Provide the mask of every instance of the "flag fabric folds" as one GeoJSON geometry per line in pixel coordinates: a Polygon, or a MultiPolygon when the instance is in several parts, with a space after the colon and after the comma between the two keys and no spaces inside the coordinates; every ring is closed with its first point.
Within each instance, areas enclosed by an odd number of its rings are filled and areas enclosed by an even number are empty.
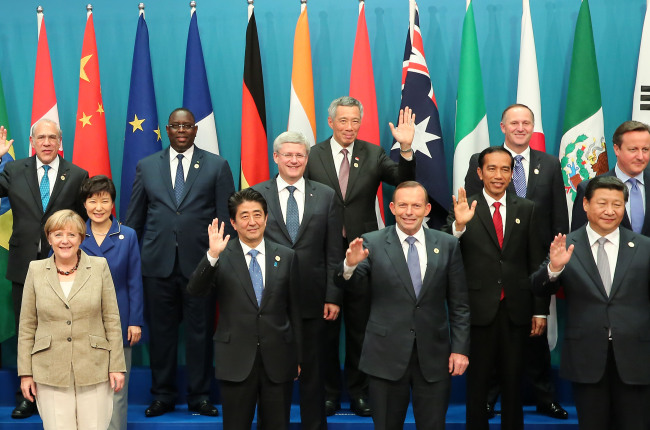
{"type": "Polygon", "coordinates": [[[590,12],[588,0],[583,0],[577,19],[568,88],[563,130],[559,151],[559,155],[565,187],[568,207],[571,214],[577,186],[580,182],[606,172],[609,168],[608,164],[604,132],[604,124],[599,79],[590,12]]]}
{"type": "MultiPolygon", "coordinates": [[[[0,200],[0,343],[16,334],[15,333],[15,327],[12,297],[12,283],[5,278],[8,260],[9,240],[12,234],[13,220],[13,216],[8,196],[0,200]]],[[[0,77],[0,125],[2,125],[8,130],[7,135],[7,140],[11,139],[9,131],[9,124],[1,76],[0,77]]],[[[7,154],[4,155],[0,164],[0,173],[7,163],[15,159],[15,153],[12,145],[7,154]]]]}
{"type": "Polygon", "coordinates": [[[288,130],[301,132],[312,146],[316,143],[316,124],[312,65],[307,6],[303,3],[301,7],[301,12],[296,26],[293,51],[293,62],[291,84],[290,106],[288,124],[288,130]]]}
{"type": "Polygon", "coordinates": [[[185,68],[183,100],[183,106],[194,113],[196,123],[198,127],[195,143],[200,148],[219,155],[219,148],[215,120],[203,54],[195,7],[192,7],[190,23],[187,42],[185,68]]]}
{"type": "Polygon", "coordinates": [[[270,175],[269,168],[265,104],[263,79],[258,37],[253,5],[248,5],[249,17],[246,35],[246,43],[243,82],[242,115],[241,144],[241,175],[240,188],[243,189],[269,179],[270,175]]]}
{"type": "Polygon", "coordinates": [[[471,156],[489,146],[489,135],[481,70],[476,29],[474,17],[473,5],[471,0],[467,0],[467,7],[463,25],[461,44],[459,75],[456,109],[455,133],[453,171],[453,181],[454,193],[464,185],[464,180],[471,156]]]}
{"type": "Polygon", "coordinates": [[[636,80],[633,99],[632,119],[646,124],[650,124],[650,14],[648,10],[650,5],[650,0],[647,0],[646,10],[640,46],[636,80]]]}
{"type": "Polygon", "coordinates": [[[541,109],[541,100],[535,44],[529,0],[523,0],[523,9],[521,25],[521,34],[517,96],[517,103],[523,104],[529,107],[533,111],[535,122],[533,135],[530,141],[530,147],[537,150],[545,152],[545,137],[543,131],[541,109]]]}
{"type": "MultiPolygon", "coordinates": [[[[39,120],[45,118],[49,119],[60,125],[51,61],[44,17],[43,10],[39,7],[37,14],[38,32],[38,42],[35,73],[33,99],[32,106],[31,123],[32,127],[39,120]]],[[[28,151],[30,155],[34,155],[34,150],[28,142],[29,147],[28,151]]],[[[63,157],[63,145],[59,150],[59,155],[63,157]]]]}
{"type": "Polygon", "coordinates": [[[89,176],[104,175],[111,177],[111,172],[105,119],[101,91],[99,66],[92,11],[88,11],[87,20],[82,49],[80,64],[79,92],[73,155],[73,163],[89,172],[89,176]]]}
{"type": "MultiPolygon", "coordinates": [[[[365,15],[365,2],[360,0],[356,35],[355,39],[352,63],[349,95],[361,102],[363,107],[363,118],[357,138],[380,146],[380,139],[377,106],[374,78],[369,40],[365,15]]],[[[377,198],[375,204],[378,225],[381,230],[385,225],[382,184],[377,190],[377,198]]]]}
{"type": "MultiPolygon", "coordinates": [[[[425,186],[429,195],[431,203],[439,206],[429,214],[429,226],[434,228],[442,226],[445,222],[451,201],[447,176],[446,163],[438,108],[425,57],[422,37],[419,21],[419,11],[415,0],[409,0],[409,30],[407,34],[402,71],[402,95],[400,108],[410,107],[416,116],[416,130],[412,147],[417,160],[416,167],[416,180],[425,186]]],[[[391,150],[391,158],[397,162],[401,156],[399,143],[395,142],[391,150]]]]}
{"type": "Polygon", "coordinates": [[[149,35],[143,9],[141,11],[138,21],[134,47],[130,87],[125,130],[120,197],[120,218],[125,219],[129,204],[137,165],[139,160],[162,149],[161,134],[157,113],[156,102],[149,46],[149,35]]]}

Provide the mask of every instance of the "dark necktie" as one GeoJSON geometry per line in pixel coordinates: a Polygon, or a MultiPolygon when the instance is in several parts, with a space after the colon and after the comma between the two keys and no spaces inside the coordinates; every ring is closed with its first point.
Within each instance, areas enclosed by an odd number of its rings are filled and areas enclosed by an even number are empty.
{"type": "Polygon", "coordinates": [[[44,173],[40,183],[40,192],[43,210],[45,212],[50,199],[50,183],[49,179],[48,172],[51,167],[48,165],[43,165],[44,173]]]}
{"type": "Polygon", "coordinates": [[[293,194],[296,189],[296,186],[288,186],[286,187],[290,194],[287,201],[286,226],[290,236],[293,243],[295,243],[297,235],[299,228],[299,215],[297,202],[293,194]]]}
{"type": "Polygon", "coordinates": [[[180,204],[181,198],[183,193],[185,182],[184,172],[183,167],[182,160],[184,156],[181,154],[177,155],[178,162],[176,174],[175,181],[174,191],[177,205],[180,204]]]}
{"type": "Polygon", "coordinates": [[[251,260],[249,266],[249,272],[257,300],[258,306],[261,304],[264,286],[261,268],[256,259],[256,258],[260,251],[252,249],[247,253],[251,256],[251,260]]]}
{"type": "Polygon", "coordinates": [[[420,265],[419,254],[417,249],[415,245],[416,237],[410,236],[405,239],[409,246],[407,256],[407,264],[412,282],[415,293],[416,298],[419,297],[422,285],[421,269],[420,265]]]}
{"type": "MultiPolygon", "coordinates": [[[[503,246],[503,238],[504,240],[503,231],[503,222],[501,214],[499,209],[502,203],[499,202],[494,202],[493,205],[495,209],[493,216],[493,221],[496,232],[497,237],[500,248],[504,247],[503,246]]],[[[505,296],[505,292],[502,285],[500,300],[502,301],[505,296]]]]}
{"type": "Polygon", "coordinates": [[[518,197],[525,198],[526,196],[526,182],[525,171],[522,163],[523,157],[522,155],[516,155],[514,158],[515,162],[513,174],[513,181],[516,193],[518,197]]]}
{"type": "Polygon", "coordinates": [[[627,180],[631,184],[630,197],[630,210],[631,226],[633,231],[637,233],[641,233],[644,221],[643,197],[636,178],[631,178],[627,180]]]}

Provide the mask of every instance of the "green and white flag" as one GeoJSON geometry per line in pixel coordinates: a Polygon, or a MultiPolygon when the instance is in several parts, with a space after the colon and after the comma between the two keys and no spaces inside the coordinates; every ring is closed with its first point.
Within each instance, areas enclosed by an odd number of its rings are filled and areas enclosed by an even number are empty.
{"type": "Polygon", "coordinates": [[[476,29],[472,1],[467,0],[467,7],[463,25],[461,47],[458,88],[456,105],[455,146],[453,168],[453,192],[457,193],[458,188],[464,186],[464,180],[471,156],[489,146],[489,137],[481,70],[476,29]]]}
{"type": "Polygon", "coordinates": [[[577,186],[580,182],[606,172],[608,167],[601,96],[594,41],[588,0],[583,0],[579,13],[576,25],[563,131],[559,152],[569,212],[571,214],[577,186]]]}

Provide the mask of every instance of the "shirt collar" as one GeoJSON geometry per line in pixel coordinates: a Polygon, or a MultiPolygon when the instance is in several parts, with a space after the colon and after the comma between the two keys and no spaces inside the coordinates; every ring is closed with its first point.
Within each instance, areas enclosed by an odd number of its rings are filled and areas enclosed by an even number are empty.
{"type": "Polygon", "coordinates": [[[254,248],[250,247],[240,240],[240,243],[245,256],[251,249],[255,249],[260,253],[258,254],[264,255],[265,253],[265,242],[263,238],[262,241],[254,248]]]}
{"type": "Polygon", "coordinates": [[[483,187],[482,191],[488,205],[488,207],[492,207],[495,202],[500,202],[502,207],[506,207],[506,200],[507,190],[505,194],[498,200],[496,200],[487,193],[483,187]]]}
{"type": "MultiPolygon", "coordinates": [[[[49,164],[50,168],[52,169],[56,172],[58,172],[60,162],[58,154],[57,157],[50,163],[49,164]]],[[[38,157],[34,157],[36,158],[36,166],[37,170],[41,168],[44,164],[38,157]]]]}
{"type": "MultiPolygon", "coordinates": [[[[194,144],[187,149],[187,150],[182,153],[185,159],[186,158],[191,162],[193,156],[194,148],[194,144]]],[[[170,161],[175,159],[179,153],[180,152],[175,151],[173,147],[169,146],[170,157],[170,161]]]]}
{"type": "MultiPolygon", "coordinates": [[[[616,177],[620,179],[624,183],[628,181],[631,177],[623,172],[619,167],[618,162],[615,167],[615,171],[616,177]]],[[[634,177],[637,181],[643,185],[644,185],[644,173],[643,171],[634,177]]]]}
{"type": "Polygon", "coordinates": [[[519,154],[515,152],[504,143],[503,147],[509,152],[510,152],[513,157],[513,159],[516,155],[520,155],[526,160],[530,162],[530,156],[531,150],[529,145],[524,151],[523,151],[519,154]]]}
{"type": "MultiPolygon", "coordinates": [[[[331,147],[333,155],[339,154],[344,147],[339,143],[333,137],[330,139],[331,145],[331,147]]],[[[350,155],[352,154],[355,142],[352,142],[346,149],[348,150],[350,155]]]]}
{"type": "MultiPolygon", "coordinates": [[[[425,243],[425,238],[424,229],[422,225],[419,230],[414,234],[411,236],[415,237],[418,242],[420,242],[423,246],[425,243]]],[[[401,244],[402,243],[403,243],[409,235],[405,233],[396,225],[396,231],[401,244]]]]}
{"type": "Polygon", "coordinates": [[[596,243],[599,238],[604,237],[611,242],[616,246],[620,245],[619,244],[620,238],[620,229],[618,228],[612,232],[604,236],[602,236],[596,232],[592,229],[589,223],[586,224],[586,230],[590,247],[596,243]]]}
{"type": "MultiPolygon", "coordinates": [[[[279,174],[276,179],[277,188],[279,192],[283,190],[287,187],[290,186],[279,174]]],[[[293,184],[290,185],[293,185],[299,191],[304,194],[305,192],[305,182],[304,177],[301,177],[298,181],[293,184]]]]}

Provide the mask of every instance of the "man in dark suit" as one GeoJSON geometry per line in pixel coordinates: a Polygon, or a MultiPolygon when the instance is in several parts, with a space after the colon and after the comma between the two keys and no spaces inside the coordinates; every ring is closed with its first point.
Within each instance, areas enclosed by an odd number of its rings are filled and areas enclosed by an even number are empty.
{"type": "Polygon", "coordinates": [[[573,389],[580,430],[647,430],[650,426],[648,407],[650,403],[650,262],[650,239],[621,227],[629,188],[618,178],[602,175],[588,182],[581,202],[589,223],[566,236],[558,235],[551,245],[549,257],[533,277],[533,288],[536,294],[550,295],[563,285],[567,304],[567,316],[560,375],[573,382],[573,389]]]}
{"type": "MultiPolygon", "coordinates": [[[[613,146],[617,159],[616,166],[602,176],[613,176],[618,178],[627,185],[631,197],[626,203],[625,211],[621,224],[624,227],[646,236],[650,236],[650,217],[646,218],[644,214],[648,212],[648,197],[650,190],[650,172],[645,171],[650,159],[650,126],[637,121],[625,121],[615,131],[613,137],[613,146]]],[[[585,196],[585,191],[589,181],[583,181],[578,185],[572,213],[571,231],[576,230],[587,223],[587,217],[582,202],[585,196]]]]}
{"type": "Polygon", "coordinates": [[[231,224],[239,235],[239,240],[230,240],[230,235],[224,235],[224,223],[215,218],[208,228],[209,249],[192,275],[187,287],[190,294],[206,294],[214,287],[220,306],[220,320],[214,337],[216,378],[220,381],[223,410],[223,425],[225,430],[250,429],[257,404],[261,429],[288,430],[293,380],[300,374],[301,324],[299,301],[298,261],[293,250],[264,238],[267,215],[267,206],[263,196],[251,187],[231,196],[228,203],[231,224]]]}
{"type": "Polygon", "coordinates": [[[462,187],[457,198],[453,197],[454,207],[443,230],[459,237],[468,283],[471,317],[471,339],[470,356],[472,360],[467,377],[467,430],[488,430],[488,418],[485,404],[492,375],[496,369],[502,392],[502,429],[523,429],[523,412],[520,391],[520,382],[524,359],[523,353],[528,335],[538,336],[543,333],[545,319],[532,316],[546,314],[549,304],[542,299],[533,299],[528,276],[535,271],[544,258],[536,231],[538,227],[533,217],[534,203],[506,191],[511,179],[514,162],[511,153],[502,147],[488,147],[480,153],[478,173],[484,184],[484,190],[468,199],[462,187]]]}
{"type": "MultiPolygon", "coordinates": [[[[7,163],[0,177],[0,197],[9,197],[13,216],[13,229],[9,244],[9,255],[6,276],[12,283],[12,294],[16,333],[18,329],[24,282],[30,261],[48,257],[51,248],[45,235],[43,227],[50,215],[61,209],[71,209],[85,215],[85,211],[79,197],[80,186],[88,176],[88,172],[57,156],[61,145],[61,131],[57,123],[48,119],[41,119],[32,126],[30,137],[30,143],[35,152],[35,156],[7,163]]],[[[12,418],[28,418],[36,412],[35,403],[27,401],[19,389],[16,395],[16,407],[12,413],[12,418]]],[[[7,130],[0,125],[0,157],[5,156],[14,140],[7,141],[7,130]]]]}
{"type": "Polygon", "coordinates": [[[431,209],[425,188],[415,181],[407,181],[396,187],[390,207],[398,225],[366,234],[352,241],[337,275],[337,283],[351,290],[362,277],[368,280],[372,298],[369,321],[366,330],[360,364],[360,368],[369,375],[374,427],[380,430],[402,430],[411,393],[413,400],[413,410],[417,428],[430,429],[444,429],[452,375],[462,375],[468,365],[470,325],[468,294],[460,248],[458,240],[439,231],[422,228],[422,222],[431,209]]]}
{"type": "Polygon", "coordinates": [[[335,320],[338,316],[342,292],[334,285],[333,275],[341,255],[341,223],[335,208],[335,194],[331,187],[303,178],[311,146],[300,132],[287,131],[279,135],[273,143],[274,160],[278,166],[279,175],[275,178],[252,187],[262,194],[268,205],[268,219],[264,237],[294,250],[299,261],[300,308],[303,334],[300,392],[301,429],[327,429],[323,367],[325,336],[325,321],[335,320]]]}
{"type": "MultiPolygon", "coordinates": [[[[415,179],[415,162],[411,146],[415,131],[414,116],[408,107],[400,112],[398,127],[389,124],[394,137],[400,144],[402,155],[398,164],[392,161],[380,146],[356,139],[361,125],[363,110],[361,103],[352,97],[345,96],[334,100],[328,108],[328,123],[333,131],[333,136],[312,148],[304,177],[322,183],[334,189],[336,196],[336,212],[343,224],[341,249],[347,249],[349,242],[367,232],[377,230],[378,226],[375,208],[376,194],[381,181],[395,186],[403,181],[415,179]]],[[[348,290],[344,294],[341,310],[345,323],[345,374],[353,412],[362,416],[369,416],[371,412],[367,397],[368,383],[367,376],[358,369],[362,343],[369,312],[369,299],[367,288],[359,287],[354,291],[348,290]]],[[[341,381],[341,369],[339,361],[339,346],[341,318],[327,323],[326,366],[326,413],[332,416],[340,407],[341,381]]]]}
{"type": "MultiPolygon", "coordinates": [[[[536,229],[544,255],[556,234],[569,232],[569,224],[565,188],[558,158],[550,154],[530,148],[530,143],[534,130],[534,114],[525,104],[515,104],[506,108],[503,112],[500,125],[505,138],[503,147],[511,153],[515,160],[512,179],[507,191],[535,202],[535,211],[536,229]]],[[[530,336],[525,349],[525,371],[533,385],[537,403],[537,411],[555,418],[568,419],[568,414],[555,399],[555,387],[551,372],[551,359],[547,336],[530,336]]],[[[471,157],[465,180],[466,195],[470,196],[480,193],[484,185],[477,173],[479,153],[471,157]]],[[[490,391],[488,401],[488,415],[493,416],[495,403],[499,393],[499,388],[496,384],[490,391]]],[[[546,315],[538,315],[542,319],[546,315]]]]}
{"type": "Polygon", "coordinates": [[[142,159],[137,166],[131,199],[125,223],[136,231],[141,244],[142,266],[145,305],[150,331],[150,357],[154,402],[144,411],[147,417],[157,416],[173,410],[177,395],[176,380],[178,330],[181,320],[185,320],[188,391],[188,408],[203,415],[216,416],[219,412],[209,401],[210,373],[212,363],[211,350],[211,336],[214,318],[214,301],[190,296],[186,289],[187,282],[209,242],[204,229],[215,217],[227,219],[227,199],[234,191],[233,178],[227,160],[194,146],[197,128],[193,114],[183,107],[172,111],[166,128],[170,141],[170,147],[142,159]]]}

